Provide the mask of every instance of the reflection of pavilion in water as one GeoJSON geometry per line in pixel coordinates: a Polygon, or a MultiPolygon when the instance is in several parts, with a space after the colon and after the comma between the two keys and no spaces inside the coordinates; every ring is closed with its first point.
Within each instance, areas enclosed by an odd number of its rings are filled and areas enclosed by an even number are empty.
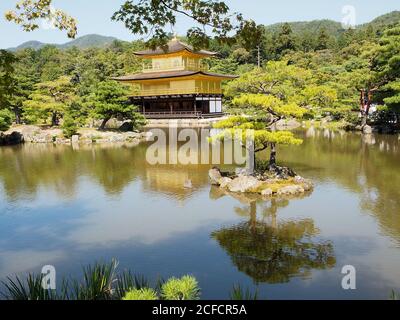
{"type": "MultiPolygon", "coordinates": [[[[332,268],[336,263],[332,242],[316,239],[319,232],[312,219],[305,219],[281,221],[277,218],[278,209],[288,205],[290,200],[273,198],[269,201],[259,201],[255,198],[240,195],[237,199],[246,206],[236,208],[236,214],[247,217],[247,221],[215,231],[211,235],[227,253],[238,270],[250,276],[255,282],[278,283],[287,282],[293,277],[310,277],[312,269],[323,269],[332,268]],[[257,208],[261,208],[261,218],[257,217],[257,208]]],[[[213,198],[217,198],[223,194],[216,188],[211,191],[213,198]]]]}
{"type": "MultiPolygon", "coordinates": [[[[209,155],[209,164],[201,164],[201,150],[191,149],[192,156],[197,159],[199,164],[157,164],[155,165],[149,164],[146,160],[139,164],[143,167],[138,172],[141,178],[143,187],[145,191],[162,193],[181,201],[191,196],[202,188],[209,188],[208,170],[213,166],[211,149],[209,155]],[[186,188],[185,186],[189,181],[192,186],[191,188],[186,188]]],[[[163,151],[167,155],[167,159],[169,159],[169,147],[168,143],[163,151]]],[[[223,165],[219,165],[219,166],[233,171],[235,166],[223,165]]],[[[224,162],[224,152],[221,151],[219,161],[224,162]]],[[[180,142],[178,145],[178,150],[180,145],[185,143],[180,142]]]]}

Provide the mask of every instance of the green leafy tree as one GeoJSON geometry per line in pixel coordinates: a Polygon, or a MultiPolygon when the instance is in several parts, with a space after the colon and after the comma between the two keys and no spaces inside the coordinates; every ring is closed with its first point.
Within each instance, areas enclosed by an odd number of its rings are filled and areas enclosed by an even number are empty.
{"type": "Polygon", "coordinates": [[[15,65],[17,61],[15,55],[9,52],[4,50],[0,50],[0,130],[7,130],[10,125],[11,125],[12,121],[11,111],[14,107],[13,102],[16,92],[15,65]]]}
{"type": "Polygon", "coordinates": [[[246,128],[254,130],[254,154],[250,154],[249,158],[250,166],[250,172],[254,168],[256,153],[264,150],[270,147],[270,151],[269,170],[276,170],[276,164],[277,144],[299,144],[303,141],[295,138],[293,134],[289,132],[275,131],[275,124],[280,120],[294,117],[300,118],[305,114],[307,110],[301,107],[296,103],[297,95],[301,89],[305,86],[306,80],[310,78],[310,73],[306,70],[292,65],[288,65],[286,61],[281,62],[270,62],[263,68],[257,68],[228,84],[227,93],[234,98],[232,104],[242,113],[246,114],[247,117],[242,117],[230,119],[217,123],[216,127],[233,130],[246,128]]]}
{"type": "Polygon", "coordinates": [[[4,131],[8,130],[12,123],[13,115],[11,111],[7,109],[0,109],[0,131],[4,131]]]}
{"type": "Polygon", "coordinates": [[[11,21],[21,26],[24,31],[32,31],[38,29],[40,19],[46,19],[51,20],[56,28],[67,31],[68,37],[75,38],[77,33],[76,20],[61,10],[57,9],[52,9],[53,0],[18,0],[14,10],[7,11],[5,14],[5,18],[9,21],[11,21]]]}
{"type": "Polygon", "coordinates": [[[303,89],[301,93],[300,101],[301,105],[305,106],[309,106],[314,109],[321,108],[325,108],[332,107],[334,103],[338,101],[337,91],[330,86],[318,85],[311,85],[303,89]]]}
{"type": "Polygon", "coordinates": [[[46,123],[50,119],[51,126],[55,126],[59,125],[59,121],[67,111],[72,102],[76,99],[75,93],[75,89],[69,77],[63,76],[55,81],[45,82],[35,85],[35,91],[30,95],[30,99],[24,102],[24,117],[31,122],[36,122],[40,120],[46,123]]]}
{"type": "Polygon", "coordinates": [[[90,95],[86,104],[92,107],[91,115],[95,118],[102,119],[102,122],[99,129],[104,130],[108,121],[113,117],[125,120],[132,120],[134,129],[144,124],[145,120],[137,111],[137,107],[131,104],[128,100],[129,89],[115,81],[105,81],[99,83],[95,88],[93,93],[90,95]]]}
{"type": "Polygon", "coordinates": [[[273,47],[274,53],[276,57],[280,57],[287,53],[288,51],[295,50],[296,48],[296,41],[291,27],[289,23],[284,23],[286,24],[283,24],[278,34],[276,34],[273,38],[273,42],[274,46],[273,47]]]}
{"type": "Polygon", "coordinates": [[[317,50],[323,50],[328,49],[328,48],[330,44],[330,37],[326,29],[324,27],[320,29],[317,40],[316,49],[317,50]]]}
{"type": "Polygon", "coordinates": [[[384,97],[384,101],[389,110],[393,111],[397,114],[400,114],[400,25],[386,30],[380,41],[380,47],[378,48],[376,56],[374,60],[373,70],[377,72],[379,77],[384,84],[382,89],[385,91],[384,97]]]}
{"type": "Polygon", "coordinates": [[[301,91],[311,79],[311,72],[303,68],[293,65],[289,65],[287,61],[270,61],[262,68],[256,68],[248,73],[242,74],[240,78],[230,82],[226,87],[226,93],[228,97],[233,97],[243,93],[252,93],[257,94],[270,95],[286,102],[293,101],[297,94],[299,94],[301,91]]]}
{"type": "Polygon", "coordinates": [[[24,101],[28,100],[30,94],[35,90],[34,85],[40,82],[40,75],[39,71],[37,67],[37,52],[32,49],[24,49],[26,50],[19,51],[15,53],[16,57],[18,60],[15,65],[15,69],[16,91],[13,97],[13,110],[15,117],[15,121],[18,125],[22,122],[23,106],[24,101]]]}
{"type": "MultiPolygon", "coordinates": [[[[134,34],[150,36],[150,39],[147,44],[153,48],[160,46],[165,46],[170,37],[170,32],[176,24],[179,17],[185,17],[191,19],[194,25],[193,27],[189,29],[186,36],[189,42],[196,48],[209,47],[211,42],[211,37],[206,31],[208,28],[219,42],[231,43],[236,41],[235,36],[246,34],[256,35],[257,31],[257,26],[251,21],[244,20],[241,13],[231,12],[229,7],[225,2],[212,0],[208,1],[200,0],[142,0],[138,1],[132,0],[127,0],[113,16],[113,20],[124,22],[125,26],[134,34]]],[[[247,39],[246,44],[250,47],[254,47],[253,37],[247,39]]]]}

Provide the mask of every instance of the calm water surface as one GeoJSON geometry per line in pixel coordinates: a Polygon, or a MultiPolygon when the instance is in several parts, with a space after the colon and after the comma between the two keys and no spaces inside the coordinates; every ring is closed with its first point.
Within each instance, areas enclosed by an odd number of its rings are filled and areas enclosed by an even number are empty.
{"type": "Polygon", "coordinates": [[[228,298],[233,284],[240,283],[243,287],[258,288],[260,297],[269,299],[388,298],[392,289],[400,290],[400,141],[398,136],[379,135],[366,138],[356,134],[335,133],[310,129],[299,133],[305,140],[301,147],[280,148],[278,156],[283,164],[291,166],[304,176],[314,180],[316,187],[312,194],[301,199],[279,199],[264,201],[244,196],[233,197],[225,195],[208,184],[208,166],[151,166],[145,162],[146,144],[135,147],[83,147],[76,149],[66,146],[29,145],[0,148],[0,278],[30,271],[39,272],[43,265],[50,264],[55,266],[59,276],[80,275],[81,266],[96,261],[108,261],[115,257],[120,261],[120,269],[129,268],[154,280],[160,277],[178,276],[189,273],[196,276],[202,288],[203,298],[228,298]],[[357,290],[341,290],[341,268],[348,264],[355,265],[357,272],[357,290]],[[192,179],[194,189],[183,189],[186,179],[192,179]]]}

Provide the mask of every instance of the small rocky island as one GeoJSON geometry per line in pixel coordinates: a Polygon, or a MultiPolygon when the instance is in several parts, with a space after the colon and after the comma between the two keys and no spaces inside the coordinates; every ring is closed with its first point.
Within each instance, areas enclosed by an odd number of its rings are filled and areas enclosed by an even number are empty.
{"type": "Polygon", "coordinates": [[[275,170],[262,173],[247,174],[246,170],[240,169],[234,173],[228,172],[223,172],[219,169],[215,167],[208,171],[211,184],[219,187],[231,193],[247,193],[260,194],[263,196],[275,196],[299,195],[313,191],[313,183],[309,180],[297,175],[294,171],[289,168],[277,166],[275,170]]]}

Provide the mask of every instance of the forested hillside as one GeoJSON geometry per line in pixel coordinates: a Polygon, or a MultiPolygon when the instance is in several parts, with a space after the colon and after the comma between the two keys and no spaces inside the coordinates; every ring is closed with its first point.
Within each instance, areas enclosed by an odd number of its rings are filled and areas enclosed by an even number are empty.
{"type": "MultiPolygon", "coordinates": [[[[283,101],[306,109],[303,119],[319,119],[324,117],[357,125],[361,120],[357,117],[360,106],[360,93],[364,92],[364,98],[372,97],[368,104],[379,104],[379,111],[371,121],[391,123],[396,123],[400,104],[400,26],[395,24],[398,20],[400,12],[393,12],[355,29],[343,30],[338,23],[323,20],[304,23],[286,23],[262,28],[258,46],[250,50],[245,49],[245,38],[239,38],[233,45],[221,44],[216,40],[212,41],[209,49],[220,52],[220,59],[208,60],[211,71],[242,75],[241,78],[225,85],[226,104],[231,104],[231,100],[243,94],[259,94],[270,95],[283,101]]],[[[14,122],[59,125],[65,122],[83,127],[93,118],[101,119],[118,114],[131,118],[137,115],[132,111],[113,105],[113,112],[100,108],[101,101],[99,97],[112,94],[116,90],[122,96],[127,93],[109,78],[140,71],[143,64],[132,53],[145,47],[143,41],[125,42],[107,38],[111,43],[104,46],[86,48],[90,43],[81,38],[74,41],[80,48],[70,45],[62,47],[47,45],[37,50],[29,48],[12,53],[2,50],[0,56],[0,130],[5,130],[14,122]]],[[[244,112],[245,106],[231,105],[230,112],[244,112]]]]}

